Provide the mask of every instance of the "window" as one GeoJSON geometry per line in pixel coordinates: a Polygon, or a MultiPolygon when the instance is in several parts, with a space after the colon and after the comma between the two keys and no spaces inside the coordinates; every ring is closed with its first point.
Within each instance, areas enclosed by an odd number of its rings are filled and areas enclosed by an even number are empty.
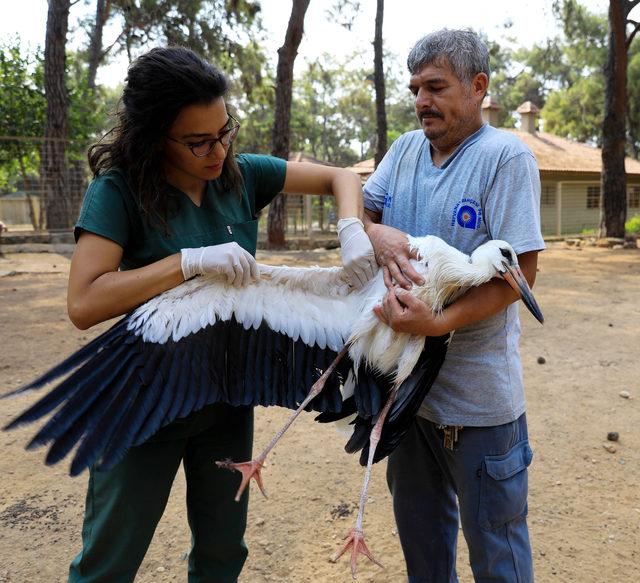
{"type": "Polygon", "coordinates": [[[634,186],[629,189],[628,195],[628,206],[632,208],[640,208],[640,186],[634,186]]]}
{"type": "Polygon", "coordinates": [[[541,191],[541,205],[546,206],[554,206],[556,202],[556,190],[555,186],[543,185],[541,191]]]}
{"type": "Polygon", "coordinates": [[[589,209],[595,209],[599,208],[600,204],[600,186],[587,186],[587,196],[586,207],[589,209]]]}

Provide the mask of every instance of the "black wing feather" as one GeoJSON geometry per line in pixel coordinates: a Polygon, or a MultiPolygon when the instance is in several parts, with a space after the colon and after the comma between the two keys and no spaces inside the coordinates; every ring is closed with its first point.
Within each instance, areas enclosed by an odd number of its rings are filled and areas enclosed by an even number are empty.
{"type": "Polygon", "coordinates": [[[112,382],[108,383],[100,390],[96,392],[96,399],[70,424],[66,423],[64,432],[56,431],[59,435],[54,439],[45,459],[46,465],[53,465],[65,457],[77,444],[82,442],[84,438],[91,437],[91,431],[124,383],[127,371],[136,366],[132,354],[121,363],[124,368],[115,369],[112,382]]]}
{"type": "MultiPolygon", "coordinates": [[[[66,401],[73,399],[81,406],[90,404],[96,390],[96,383],[99,378],[99,374],[106,370],[115,373],[120,362],[120,357],[127,352],[126,346],[122,344],[115,349],[115,354],[106,349],[99,352],[94,360],[84,365],[73,373],[42,398],[7,425],[4,429],[12,429],[26,423],[34,421],[44,416],[66,401]]],[[[76,409],[67,409],[66,412],[72,412],[76,409]]]]}
{"type": "Polygon", "coordinates": [[[86,419],[83,435],[71,465],[70,475],[74,476],[79,474],[84,469],[100,458],[101,454],[109,439],[122,421],[124,412],[135,396],[135,392],[128,390],[131,386],[131,376],[141,364],[137,358],[131,358],[124,369],[120,369],[121,373],[105,394],[104,403],[99,407],[94,407],[86,419]]]}
{"type": "MultiPolygon", "coordinates": [[[[101,465],[102,469],[109,469],[122,459],[127,451],[132,447],[140,429],[145,422],[153,406],[159,399],[168,379],[168,370],[170,366],[170,360],[162,357],[163,353],[154,346],[154,356],[150,357],[148,363],[157,363],[157,367],[153,376],[148,378],[150,384],[144,384],[139,390],[135,401],[126,413],[123,422],[111,438],[102,456],[101,465]]],[[[146,372],[151,366],[150,364],[144,368],[146,372]]]]}
{"type": "MultiPolygon", "coordinates": [[[[73,386],[75,379],[75,374],[70,377],[53,390],[50,394],[57,391],[64,392],[65,403],[40,430],[27,446],[27,449],[53,441],[62,436],[72,425],[77,424],[81,416],[90,409],[118,374],[124,358],[131,354],[123,343],[111,356],[105,351],[97,356],[98,366],[92,367],[86,364],[83,368],[92,369],[93,375],[83,375],[77,387],[73,386]],[[106,373],[104,377],[102,373],[106,373]]],[[[39,405],[47,399],[47,395],[22,415],[14,421],[14,423],[32,411],[39,413],[39,405]]],[[[39,418],[41,414],[37,414],[33,419],[39,418]]]]}
{"type": "Polygon", "coordinates": [[[86,345],[75,352],[66,359],[31,382],[5,394],[0,398],[8,398],[24,392],[38,389],[58,379],[78,367],[92,357],[101,350],[126,334],[126,328],[129,322],[128,318],[124,318],[99,336],[86,345]]]}
{"type": "MultiPolygon", "coordinates": [[[[438,337],[427,337],[424,348],[417,363],[412,372],[399,388],[396,397],[397,401],[392,406],[383,426],[381,436],[372,461],[376,463],[390,454],[397,446],[410,428],[421,404],[431,388],[445,359],[448,343],[449,335],[438,337]]],[[[369,454],[369,443],[368,439],[363,444],[359,464],[366,466],[369,454]]],[[[367,427],[370,434],[377,417],[372,417],[362,424],[367,427]]],[[[356,418],[356,425],[360,422],[356,418]]]]}

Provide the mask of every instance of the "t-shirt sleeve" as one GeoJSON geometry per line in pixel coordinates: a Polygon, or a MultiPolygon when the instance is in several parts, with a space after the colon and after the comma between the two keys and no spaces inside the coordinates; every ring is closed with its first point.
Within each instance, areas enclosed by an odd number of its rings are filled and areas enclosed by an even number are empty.
{"type": "Polygon", "coordinates": [[[91,182],[85,195],[79,217],[75,226],[74,235],[76,243],[82,231],[87,231],[111,240],[125,248],[130,239],[131,229],[130,213],[124,198],[124,194],[116,183],[110,177],[100,176],[91,182]]]}
{"type": "Polygon", "coordinates": [[[367,209],[377,213],[382,214],[385,202],[385,199],[389,192],[389,187],[392,171],[399,142],[401,138],[398,138],[391,146],[373,173],[367,180],[363,188],[364,207],[367,209]]]}
{"type": "Polygon", "coordinates": [[[276,157],[264,155],[246,154],[238,155],[238,162],[242,171],[249,196],[254,198],[254,212],[261,210],[271,202],[276,195],[282,191],[286,176],[286,161],[276,157]]]}
{"type": "Polygon", "coordinates": [[[528,152],[522,152],[508,159],[498,170],[488,192],[485,205],[485,219],[490,238],[503,240],[511,244],[517,254],[545,249],[540,227],[540,196],[541,188],[538,168],[534,156],[528,152]]]}

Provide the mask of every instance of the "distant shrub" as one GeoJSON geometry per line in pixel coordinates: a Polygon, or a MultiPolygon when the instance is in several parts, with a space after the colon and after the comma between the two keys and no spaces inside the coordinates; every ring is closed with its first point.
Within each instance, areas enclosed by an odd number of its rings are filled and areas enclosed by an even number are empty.
{"type": "Polygon", "coordinates": [[[626,232],[631,233],[640,233],[640,215],[635,215],[625,223],[625,228],[626,232]]]}

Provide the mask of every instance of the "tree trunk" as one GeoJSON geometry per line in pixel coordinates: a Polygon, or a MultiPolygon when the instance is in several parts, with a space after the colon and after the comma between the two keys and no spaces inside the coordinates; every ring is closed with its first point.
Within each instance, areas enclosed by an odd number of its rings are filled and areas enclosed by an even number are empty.
{"type": "Polygon", "coordinates": [[[94,90],[96,85],[96,79],[98,67],[101,63],[104,56],[102,51],[103,41],[103,28],[109,16],[111,0],[96,0],[96,17],[90,40],[88,60],[88,85],[90,89],[94,90]]]}
{"type": "Polygon", "coordinates": [[[609,47],[607,61],[605,65],[605,106],[603,128],[601,192],[600,237],[624,237],[627,206],[625,160],[627,92],[627,66],[628,58],[626,42],[626,18],[629,10],[627,0],[610,0],[609,11],[609,47]]]}
{"type": "Polygon", "coordinates": [[[382,35],[384,6],[384,0],[377,0],[377,9],[375,23],[374,50],[374,80],[376,108],[376,117],[377,133],[376,148],[374,160],[374,166],[377,167],[387,151],[387,122],[385,105],[386,95],[383,62],[383,39],[382,35]]]}
{"type": "MultiPolygon", "coordinates": [[[[275,119],[274,123],[272,155],[287,160],[289,155],[290,133],[290,120],[294,63],[304,30],[304,19],[310,0],[293,0],[292,10],[287,29],[283,46],[278,49],[279,58],[277,68],[275,103],[275,119]]],[[[268,235],[267,244],[269,248],[280,249],[285,247],[285,196],[280,194],[270,203],[267,225],[268,235]]]]}
{"type": "Polygon", "coordinates": [[[29,216],[34,231],[40,231],[39,218],[36,214],[34,201],[31,195],[31,181],[28,176],[24,162],[23,155],[20,151],[18,159],[21,174],[24,184],[24,188],[26,199],[27,199],[29,216]]]}
{"type": "Polygon", "coordinates": [[[42,188],[48,229],[62,229],[70,227],[72,220],[68,203],[66,183],[66,155],[68,95],[65,80],[66,57],[65,52],[70,0],[49,0],[44,59],[44,81],[46,102],[45,139],[42,152],[41,171],[42,188]]]}

